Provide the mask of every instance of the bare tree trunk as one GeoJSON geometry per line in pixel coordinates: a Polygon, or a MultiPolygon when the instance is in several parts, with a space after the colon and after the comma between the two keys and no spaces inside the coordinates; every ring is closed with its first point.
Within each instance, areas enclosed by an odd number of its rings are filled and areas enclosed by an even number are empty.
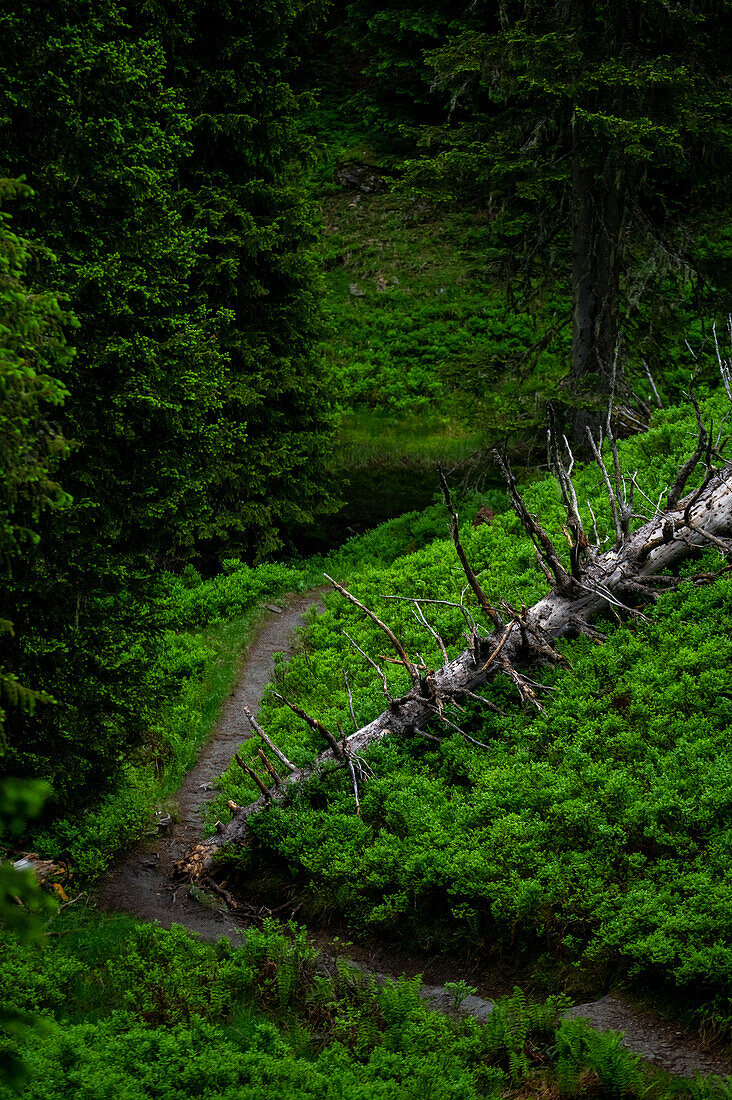
{"type": "MultiPolygon", "coordinates": [[[[250,820],[276,802],[284,800],[292,787],[328,767],[349,765],[355,790],[364,764],[360,754],[382,738],[424,728],[438,719],[451,724],[442,714],[444,704],[473,697],[491,677],[501,673],[511,678],[524,702],[542,709],[534,689],[538,686],[522,671],[538,663],[557,663],[563,660],[552,646],[557,639],[582,632],[603,638],[588,625],[599,614],[608,610],[639,614],[636,607],[657,597],[659,585],[674,586],[674,578],[660,575],[690,555],[711,546],[730,557],[732,550],[732,463],[717,471],[711,466],[712,441],[699,419],[699,445],[692,459],[683,465],[669,494],[667,508],[632,534],[630,530],[634,481],[622,478],[612,437],[613,477],[606,469],[598,442],[590,440],[609,494],[616,530],[616,546],[602,555],[597,540],[592,547],[582,528],[571,478],[573,459],[565,469],[555,442],[552,449],[555,472],[568,509],[567,527],[575,544],[569,571],[565,568],[545,531],[523,503],[510,470],[505,469],[514,508],[535,545],[538,561],[553,590],[532,607],[513,614],[505,624],[481,592],[475,593],[495,628],[486,637],[473,628],[470,647],[435,671],[412,663],[388,627],[339,585],[334,586],[371,617],[385,631],[412,680],[412,687],[374,720],[341,741],[323,751],[311,766],[290,770],[250,806],[235,808],[232,819],[217,835],[193,848],[178,870],[195,878],[207,873],[222,846],[247,840],[250,820]],[[685,484],[706,448],[706,473],[701,488],[681,499],[685,484]]],[[[293,706],[297,713],[316,728],[323,726],[293,706]]],[[[466,565],[466,572],[480,588],[475,575],[466,565]]],[[[455,523],[452,536],[459,542],[455,523]]]]}

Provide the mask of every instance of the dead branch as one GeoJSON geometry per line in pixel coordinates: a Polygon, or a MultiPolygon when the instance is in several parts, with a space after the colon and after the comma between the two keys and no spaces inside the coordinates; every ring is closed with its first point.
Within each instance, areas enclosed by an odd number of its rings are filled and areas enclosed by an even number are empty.
{"type": "Polygon", "coordinates": [[[623,531],[616,496],[602,454],[603,436],[600,428],[598,441],[596,442],[588,425],[587,434],[592,451],[603,478],[615,526],[616,540],[616,547],[620,548],[623,543],[623,531]]]}
{"type": "Polygon", "coordinates": [[[572,577],[579,578],[582,574],[584,561],[591,555],[591,549],[585,533],[579,510],[579,506],[572,478],[575,460],[566,436],[562,437],[569,461],[566,467],[560,454],[553,412],[550,406],[550,428],[548,434],[548,452],[549,466],[553,471],[558,482],[567,511],[567,522],[564,529],[570,548],[570,560],[572,577]]]}
{"type": "Polygon", "coordinates": [[[561,561],[552,541],[535,516],[530,513],[517,487],[514,475],[509,464],[502,457],[497,450],[493,450],[493,455],[505,477],[514,509],[527,533],[534,544],[539,556],[554,577],[553,585],[557,592],[567,593],[572,590],[572,579],[561,561]]]}
{"type": "Polygon", "coordinates": [[[296,767],[281,751],[269,737],[251,713],[248,707],[244,705],[243,709],[246,717],[253,730],[255,731],[263,742],[274,754],[288,771],[294,772],[296,767]]]}
{"type": "Polygon", "coordinates": [[[458,518],[453,505],[448,485],[441,465],[438,464],[438,473],[445,503],[450,516],[451,536],[459,559],[469,585],[477,599],[479,605],[495,627],[500,628],[502,621],[498,611],[493,607],[481,586],[470,564],[459,537],[458,518]]]}
{"type": "Polygon", "coordinates": [[[352,693],[348,679],[347,669],[343,668],[344,683],[345,685],[348,697],[350,714],[355,730],[359,727],[355,716],[352,693]]]}
{"type": "Polygon", "coordinates": [[[365,652],[345,630],[341,630],[342,633],[353,647],[357,650],[377,673],[382,681],[382,689],[385,696],[391,705],[394,701],[393,697],[389,691],[386,676],[384,672],[379,665],[368,656],[365,652]]]}
{"type": "Polygon", "coordinates": [[[474,630],[476,627],[475,621],[462,601],[465,589],[463,591],[460,602],[411,596],[406,596],[387,594],[383,594],[382,598],[388,600],[415,603],[421,605],[436,605],[454,608],[460,612],[468,625],[469,629],[474,630]]]}
{"type": "Polygon", "coordinates": [[[463,689],[456,694],[470,698],[482,704],[495,713],[503,717],[507,716],[506,712],[497,706],[496,704],[482,696],[467,689],[463,689]]]}
{"type": "Polygon", "coordinates": [[[360,806],[358,782],[355,769],[354,764],[350,757],[348,757],[348,765],[350,772],[355,802],[356,813],[360,818],[360,806]]]}
{"type": "Polygon", "coordinates": [[[687,484],[688,480],[707,450],[710,438],[703,423],[698,402],[692,390],[690,396],[696,414],[698,429],[698,438],[696,448],[690,457],[680,468],[667,498],[666,510],[670,512],[675,510],[687,484]]]}
{"type": "Polygon", "coordinates": [[[260,747],[257,751],[258,756],[267,772],[272,780],[275,787],[278,788],[282,787],[282,782],[281,778],[272,765],[261,748],[260,747]]]}
{"type": "MultiPolygon", "coordinates": [[[[721,354],[718,341],[715,322],[712,327],[713,334],[718,365],[723,384],[728,398],[732,401],[732,358],[728,359],[724,358],[721,354]]],[[[732,314],[728,319],[728,331],[730,339],[730,343],[732,346],[732,314]]]]}
{"type": "Polygon", "coordinates": [[[301,708],[273,689],[272,694],[282,702],[300,718],[315,731],[319,733],[327,742],[336,757],[342,757],[342,752],[341,747],[333,735],[322,722],[310,715],[301,708]]]}
{"type": "Polygon", "coordinates": [[[661,399],[651,372],[646,361],[644,361],[643,364],[646,376],[650,385],[657,404],[659,408],[663,408],[663,404],[661,399]]]}
{"type": "Polygon", "coordinates": [[[393,632],[378,616],[355,597],[346,589],[325,573],[325,577],[334,588],[350,602],[366,614],[386,635],[390,641],[413,682],[417,682],[419,677],[402,644],[393,632]]]}
{"type": "Polygon", "coordinates": [[[255,783],[259,789],[263,798],[268,803],[271,799],[271,794],[269,789],[258,774],[248,765],[242,759],[237,752],[235,755],[235,760],[240,767],[255,783]]]}
{"type": "Polygon", "coordinates": [[[449,663],[449,658],[445,644],[442,638],[427,620],[422,611],[418,601],[415,601],[415,609],[414,614],[417,619],[429,632],[437,642],[443,655],[443,662],[445,666],[449,663]]]}
{"type": "Polygon", "coordinates": [[[544,709],[538,700],[532,686],[526,677],[522,676],[518,671],[508,660],[504,659],[501,663],[502,669],[505,673],[512,681],[516,687],[520,698],[523,705],[533,705],[540,713],[544,713],[544,709]]]}
{"type": "Polygon", "coordinates": [[[516,621],[515,619],[505,628],[497,644],[483,665],[481,671],[486,671],[497,658],[510,636],[516,621]]]}

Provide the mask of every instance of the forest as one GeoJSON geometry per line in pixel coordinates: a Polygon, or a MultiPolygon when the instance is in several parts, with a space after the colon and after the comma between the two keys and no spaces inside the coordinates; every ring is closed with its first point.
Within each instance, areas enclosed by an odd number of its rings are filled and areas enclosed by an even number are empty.
{"type": "Polygon", "coordinates": [[[732,1100],[732,0],[382,0],[7,0],[0,10],[0,1018],[0,1099],[169,1100],[478,1100],[732,1100]]]}

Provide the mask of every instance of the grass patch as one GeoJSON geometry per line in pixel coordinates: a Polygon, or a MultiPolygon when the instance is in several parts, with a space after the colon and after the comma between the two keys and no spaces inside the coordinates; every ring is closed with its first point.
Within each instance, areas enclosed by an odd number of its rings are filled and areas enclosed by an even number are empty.
{"type": "Polygon", "coordinates": [[[529,309],[508,303],[505,294],[488,271],[490,224],[487,212],[461,213],[430,207],[403,194],[389,191],[365,195],[343,191],[327,193],[321,202],[324,228],[321,246],[329,330],[323,351],[337,381],[345,443],[371,448],[370,434],[383,430],[396,451],[430,460],[443,448],[475,447],[476,439],[500,437],[543,420],[543,404],[567,369],[568,333],[561,329],[533,359],[527,353],[562,314],[565,305],[547,293],[529,309]],[[405,438],[415,422],[421,430],[408,442],[405,438]],[[363,414],[377,414],[373,421],[363,414]]]}
{"type": "Polygon", "coordinates": [[[426,468],[426,472],[434,475],[437,463],[456,465],[463,463],[480,449],[481,437],[479,433],[470,431],[463,423],[449,416],[437,416],[431,413],[396,416],[377,410],[356,409],[342,415],[338,430],[339,443],[336,469],[350,469],[379,462],[406,463],[426,468]]]}

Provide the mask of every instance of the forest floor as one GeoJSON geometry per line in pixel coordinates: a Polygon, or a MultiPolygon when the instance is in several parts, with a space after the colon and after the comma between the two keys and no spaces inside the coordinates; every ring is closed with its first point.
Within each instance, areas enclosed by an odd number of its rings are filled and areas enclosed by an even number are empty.
{"type": "MultiPolygon", "coordinates": [[[[247,650],[235,688],[224,705],[214,733],[179,790],[171,810],[171,822],[164,835],[149,837],[120,860],[102,883],[96,899],[104,910],[127,913],[145,921],[155,921],[164,927],[179,924],[211,941],[223,936],[235,943],[256,914],[256,908],[243,901],[233,910],[218,896],[174,880],[173,866],[201,835],[201,808],[217,795],[213,783],[227,766],[240,744],[251,735],[244,718],[245,705],[255,714],[274,669],[274,653],[292,654],[306,613],[322,601],[318,590],[283,601],[279,612],[272,609],[247,650]]],[[[569,1015],[585,1017],[598,1031],[622,1031],[626,1048],[663,1071],[686,1077],[702,1074],[732,1075],[732,1060],[705,1046],[695,1035],[624,994],[613,992],[601,998],[569,1009],[569,1015]]],[[[451,997],[444,985],[467,978],[477,983],[480,996],[468,996],[460,1010],[482,1020],[492,1011],[492,996],[505,994],[506,988],[488,989],[478,973],[456,973],[445,960],[416,958],[390,952],[381,945],[347,945],[347,955],[356,967],[371,972],[378,978],[424,975],[423,998],[437,1011],[451,1012],[451,997]]],[[[329,936],[321,933],[312,937],[326,967],[335,959],[329,936]]],[[[286,919],[291,915],[291,902],[273,915],[286,919]]],[[[342,942],[335,950],[344,959],[342,942]]]]}

